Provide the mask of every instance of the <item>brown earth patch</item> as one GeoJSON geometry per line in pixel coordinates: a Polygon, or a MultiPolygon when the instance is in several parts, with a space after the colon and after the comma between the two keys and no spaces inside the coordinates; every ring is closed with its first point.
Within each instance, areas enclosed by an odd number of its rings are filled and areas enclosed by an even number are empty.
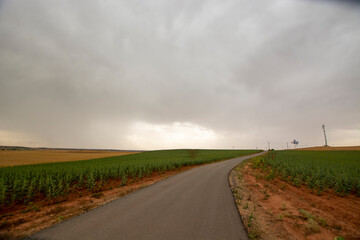
{"type": "Polygon", "coordinates": [[[341,197],[330,191],[321,193],[320,195],[304,187],[295,187],[278,179],[268,181],[264,179],[264,175],[258,169],[252,169],[247,162],[246,166],[238,166],[230,173],[230,181],[238,207],[242,219],[251,239],[307,239],[311,240],[320,239],[333,239],[337,236],[343,236],[346,240],[353,239],[360,239],[360,198],[352,195],[348,195],[341,197]]]}
{"type": "Polygon", "coordinates": [[[80,150],[58,150],[48,149],[44,150],[34,149],[35,150],[7,151],[0,151],[0,167],[20,165],[34,164],[45,163],[62,162],[82,160],[86,160],[100,158],[133,154],[139,152],[115,151],[110,151],[80,150]]]}
{"type": "Polygon", "coordinates": [[[129,179],[127,185],[121,187],[122,179],[110,180],[105,184],[108,190],[96,192],[95,193],[87,191],[86,189],[72,193],[65,197],[54,199],[40,199],[27,205],[18,205],[0,209],[0,239],[20,239],[67,219],[86,212],[92,209],[110,202],[136,190],[150,185],[154,183],[189,169],[199,166],[199,165],[196,166],[190,166],[182,167],[176,170],[170,171],[163,173],[153,172],[151,176],[140,179],[129,179]]]}

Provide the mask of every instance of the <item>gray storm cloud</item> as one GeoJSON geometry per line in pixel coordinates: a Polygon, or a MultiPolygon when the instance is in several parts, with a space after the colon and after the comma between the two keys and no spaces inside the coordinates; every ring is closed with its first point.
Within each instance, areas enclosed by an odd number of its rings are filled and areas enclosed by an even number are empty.
{"type": "Polygon", "coordinates": [[[322,145],[321,124],[325,123],[328,129],[329,143],[337,145],[360,145],[360,60],[360,5],[352,2],[289,0],[237,1],[89,1],[2,0],[0,7],[0,145],[20,145],[70,147],[141,149],[188,147],[247,148],[265,148],[269,140],[274,148],[282,148],[295,137],[303,146],[322,145]]]}

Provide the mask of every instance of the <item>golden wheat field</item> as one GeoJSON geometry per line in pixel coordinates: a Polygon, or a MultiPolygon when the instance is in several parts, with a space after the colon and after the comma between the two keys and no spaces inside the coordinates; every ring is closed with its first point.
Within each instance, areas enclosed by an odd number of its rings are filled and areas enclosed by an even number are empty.
{"type": "Polygon", "coordinates": [[[43,163],[62,162],[71,161],[84,160],[107,157],[124,155],[137,153],[138,152],[115,151],[107,151],[85,150],[57,150],[47,149],[45,150],[32,150],[10,151],[0,151],[0,167],[20,165],[34,164],[43,163]]]}
{"type": "Polygon", "coordinates": [[[316,147],[312,147],[304,148],[294,149],[297,150],[316,151],[360,151],[360,146],[341,146],[337,147],[325,146],[318,146],[316,147]]]}

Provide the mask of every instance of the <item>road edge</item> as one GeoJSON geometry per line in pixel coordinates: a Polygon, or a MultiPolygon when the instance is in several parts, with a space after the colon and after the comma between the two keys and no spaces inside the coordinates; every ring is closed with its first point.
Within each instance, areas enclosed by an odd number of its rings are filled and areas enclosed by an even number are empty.
{"type": "Polygon", "coordinates": [[[228,176],[228,181],[229,187],[231,191],[233,197],[233,201],[240,219],[243,231],[246,233],[246,239],[244,240],[250,240],[249,236],[249,232],[248,232],[246,227],[245,226],[240,212],[238,208],[237,201],[236,203],[236,198],[233,191],[233,187],[230,182],[231,174],[234,170],[235,172],[235,168],[244,161],[248,160],[253,158],[267,153],[267,151],[262,151],[262,152],[249,155],[245,156],[246,157],[248,156],[249,157],[242,160],[238,163],[229,171],[228,176]]]}

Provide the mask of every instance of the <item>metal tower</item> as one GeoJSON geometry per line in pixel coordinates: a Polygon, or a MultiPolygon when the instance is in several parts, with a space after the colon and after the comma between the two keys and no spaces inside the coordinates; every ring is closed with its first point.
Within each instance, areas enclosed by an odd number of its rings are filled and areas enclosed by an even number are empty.
{"type": "Polygon", "coordinates": [[[322,126],[324,134],[325,142],[325,146],[328,146],[327,141],[326,133],[325,129],[325,125],[323,124],[322,126]]]}
{"type": "Polygon", "coordinates": [[[298,145],[299,143],[300,142],[294,139],[291,143],[295,145],[294,146],[295,150],[298,145]]]}

